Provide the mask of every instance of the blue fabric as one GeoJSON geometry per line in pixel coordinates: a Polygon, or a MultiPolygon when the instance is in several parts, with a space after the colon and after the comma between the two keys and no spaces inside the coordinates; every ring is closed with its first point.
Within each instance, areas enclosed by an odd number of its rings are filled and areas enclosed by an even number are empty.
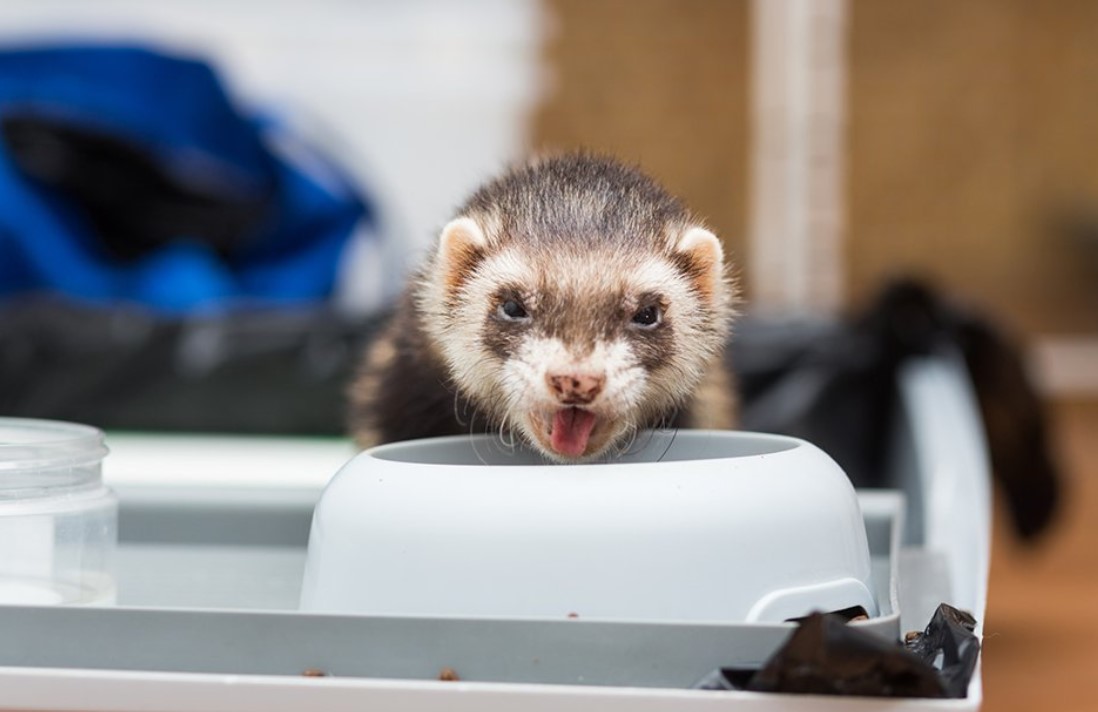
{"type": "Polygon", "coordinates": [[[65,46],[0,51],[0,115],[39,116],[127,139],[180,181],[217,187],[229,195],[246,198],[273,191],[276,196],[254,233],[226,252],[183,235],[132,262],[120,263],[105,252],[78,206],[64,196],[29,179],[14,165],[9,149],[0,140],[0,298],[28,291],[50,291],[99,302],[134,301],[173,313],[245,304],[287,304],[324,300],[332,294],[342,250],[360,221],[373,219],[366,202],[332,163],[297,144],[292,152],[279,149],[287,139],[278,123],[245,115],[235,106],[211,68],[200,61],[168,56],[139,47],[65,46]]]}

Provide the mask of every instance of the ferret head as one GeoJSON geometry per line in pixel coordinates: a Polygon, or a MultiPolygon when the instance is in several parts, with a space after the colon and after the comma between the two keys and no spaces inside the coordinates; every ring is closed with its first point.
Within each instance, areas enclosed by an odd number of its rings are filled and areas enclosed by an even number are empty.
{"type": "Polygon", "coordinates": [[[721,353],[731,315],[732,289],[726,278],[720,241],[692,219],[675,199],[638,171],[604,159],[574,156],[531,164],[485,186],[441,232],[436,254],[425,272],[418,307],[424,312],[427,329],[456,386],[481,414],[518,435],[549,458],[563,462],[596,458],[627,442],[635,431],[669,418],[693,392],[709,365],[721,353]]]}

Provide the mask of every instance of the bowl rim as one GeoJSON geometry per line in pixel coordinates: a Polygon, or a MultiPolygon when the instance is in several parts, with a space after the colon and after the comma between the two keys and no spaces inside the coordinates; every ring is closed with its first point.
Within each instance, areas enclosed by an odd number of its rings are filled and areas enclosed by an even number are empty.
{"type": "MultiPolygon", "coordinates": [[[[471,469],[484,468],[496,471],[551,467],[555,470],[622,468],[662,467],[679,463],[706,463],[726,461],[740,461],[762,457],[777,457],[808,448],[823,453],[818,447],[803,439],[787,435],[736,430],[684,429],[673,431],[644,430],[640,436],[650,433],[654,438],[664,438],[668,440],[667,448],[671,448],[679,438],[710,440],[714,438],[742,443],[746,441],[769,446],[763,452],[750,452],[717,457],[678,457],[649,460],[633,460],[609,459],[575,463],[559,463],[543,458],[539,461],[514,464],[495,462],[440,462],[436,460],[426,460],[400,455],[421,449],[444,447],[452,444],[471,445],[474,456],[480,457],[475,444],[484,443],[493,455],[510,454],[500,450],[501,443],[497,434],[454,435],[401,441],[374,446],[362,452],[359,456],[387,463],[392,466],[438,469],[471,469]]],[[[525,455],[538,455],[527,448],[515,445],[525,455]]]]}

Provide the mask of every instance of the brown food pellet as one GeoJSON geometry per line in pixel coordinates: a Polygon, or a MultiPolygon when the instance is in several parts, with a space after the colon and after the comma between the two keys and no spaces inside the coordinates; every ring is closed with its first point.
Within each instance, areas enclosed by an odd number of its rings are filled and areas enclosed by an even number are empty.
{"type": "Polygon", "coordinates": [[[923,632],[917,631],[910,631],[905,634],[904,639],[905,644],[911,644],[921,636],[923,632]]]}
{"type": "Polygon", "coordinates": [[[326,677],[329,675],[324,671],[316,668],[310,668],[302,671],[301,675],[305,677],[326,677]]]}
{"type": "Polygon", "coordinates": [[[441,681],[459,681],[460,678],[454,669],[447,667],[443,667],[437,678],[441,681]]]}
{"type": "Polygon", "coordinates": [[[851,618],[849,622],[865,621],[870,620],[869,615],[858,615],[851,618]]]}
{"type": "Polygon", "coordinates": [[[567,618],[570,619],[577,619],[579,618],[579,614],[575,612],[571,612],[567,614],[567,618]]]}

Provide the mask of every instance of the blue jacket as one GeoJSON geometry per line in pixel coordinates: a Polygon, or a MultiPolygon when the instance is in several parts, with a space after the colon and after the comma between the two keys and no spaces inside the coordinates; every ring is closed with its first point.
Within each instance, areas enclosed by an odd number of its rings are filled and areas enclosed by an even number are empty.
{"type": "Polygon", "coordinates": [[[360,222],[373,220],[366,202],[334,164],[305,147],[274,122],[247,115],[236,106],[209,66],[197,60],[167,56],[140,47],[56,46],[0,51],[0,299],[25,292],[53,292],[95,302],[137,302],[172,314],[240,305],[285,305],[325,300],[332,294],[342,250],[360,222]]]}

